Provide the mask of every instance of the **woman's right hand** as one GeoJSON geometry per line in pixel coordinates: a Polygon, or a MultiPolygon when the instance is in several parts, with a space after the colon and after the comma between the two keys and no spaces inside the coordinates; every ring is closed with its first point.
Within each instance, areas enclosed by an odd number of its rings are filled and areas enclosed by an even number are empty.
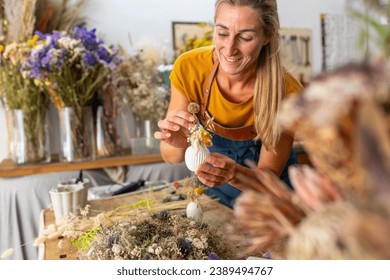
{"type": "Polygon", "coordinates": [[[155,138],[164,142],[176,148],[186,148],[188,144],[187,139],[190,133],[189,129],[196,123],[196,118],[190,113],[183,110],[172,110],[168,112],[166,118],[158,122],[158,126],[161,130],[154,133],[155,138]]]}

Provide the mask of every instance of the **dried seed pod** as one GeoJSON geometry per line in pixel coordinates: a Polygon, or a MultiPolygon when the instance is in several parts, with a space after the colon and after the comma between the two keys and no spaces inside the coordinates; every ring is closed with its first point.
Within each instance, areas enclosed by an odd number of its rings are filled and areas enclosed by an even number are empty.
{"type": "Polygon", "coordinates": [[[10,248],[5,251],[4,252],[1,256],[2,259],[6,258],[12,255],[15,251],[15,250],[14,248],[10,248]]]}
{"type": "Polygon", "coordinates": [[[193,113],[191,114],[196,114],[200,111],[200,107],[197,103],[193,102],[189,103],[189,104],[187,108],[188,112],[193,113]]]}

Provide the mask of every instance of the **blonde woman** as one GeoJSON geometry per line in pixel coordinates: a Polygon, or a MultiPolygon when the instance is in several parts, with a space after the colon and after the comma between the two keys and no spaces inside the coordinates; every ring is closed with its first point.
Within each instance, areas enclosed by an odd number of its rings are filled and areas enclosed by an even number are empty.
{"type": "Polygon", "coordinates": [[[286,95],[301,91],[301,85],[288,73],[282,67],[279,56],[279,23],[276,0],[216,0],[215,7],[213,46],[196,49],[182,54],[176,61],[170,78],[172,88],[170,104],[165,119],[159,121],[158,125],[161,131],[155,133],[155,137],[161,140],[161,152],[165,162],[176,163],[183,161],[190,127],[198,120],[204,125],[213,117],[214,130],[212,136],[213,145],[209,148],[212,153],[206,158],[206,162],[199,166],[195,174],[201,182],[208,186],[207,195],[218,197],[220,202],[232,208],[234,200],[240,193],[241,186],[235,177],[237,171],[253,177],[253,171],[245,165],[245,160],[251,160],[257,163],[258,168],[265,168],[271,170],[290,186],[287,172],[288,166],[297,162],[293,149],[293,136],[279,130],[276,124],[276,116],[282,101],[286,95]],[[196,120],[187,110],[189,102],[195,102],[202,106],[196,120]]]}

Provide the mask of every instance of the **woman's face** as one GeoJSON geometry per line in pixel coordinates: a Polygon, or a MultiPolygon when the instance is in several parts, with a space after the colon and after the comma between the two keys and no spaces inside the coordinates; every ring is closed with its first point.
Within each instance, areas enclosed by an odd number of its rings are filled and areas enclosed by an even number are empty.
{"type": "Polygon", "coordinates": [[[262,46],[268,44],[268,39],[264,37],[263,27],[258,19],[258,15],[251,7],[239,7],[228,4],[222,4],[217,11],[215,22],[214,36],[213,38],[217,55],[220,62],[220,68],[229,75],[242,74],[247,71],[251,71],[256,67],[258,59],[262,46]]]}

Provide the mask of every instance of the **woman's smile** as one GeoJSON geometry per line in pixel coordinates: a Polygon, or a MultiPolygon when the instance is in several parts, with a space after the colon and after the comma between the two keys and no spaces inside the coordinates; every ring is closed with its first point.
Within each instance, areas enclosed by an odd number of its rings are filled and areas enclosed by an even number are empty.
{"type": "Polygon", "coordinates": [[[221,64],[221,70],[227,74],[231,75],[242,74],[250,72],[252,73],[252,69],[256,67],[259,55],[263,45],[268,43],[268,39],[264,37],[263,27],[258,21],[258,14],[252,9],[248,7],[233,6],[228,4],[222,4],[219,8],[217,13],[213,38],[218,57],[221,64]]]}

